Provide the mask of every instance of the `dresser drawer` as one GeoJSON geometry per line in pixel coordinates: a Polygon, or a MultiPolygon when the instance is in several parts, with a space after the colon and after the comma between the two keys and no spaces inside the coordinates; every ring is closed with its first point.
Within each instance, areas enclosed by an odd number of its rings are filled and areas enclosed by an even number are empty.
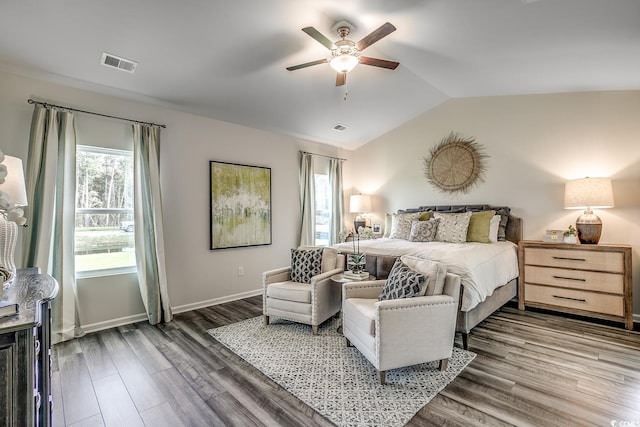
{"type": "Polygon", "coordinates": [[[575,269],[603,271],[618,273],[624,273],[624,255],[620,252],[600,252],[574,249],[536,248],[525,248],[525,263],[528,265],[541,265],[545,266],[575,269]]]}
{"type": "Polygon", "coordinates": [[[604,292],[623,295],[624,291],[624,276],[620,274],[556,268],[551,268],[527,265],[525,267],[525,277],[527,283],[548,285],[581,290],[604,292]]]}
{"type": "Polygon", "coordinates": [[[558,307],[562,307],[617,316],[624,316],[624,300],[623,296],[610,295],[592,292],[535,285],[526,283],[525,303],[538,303],[558,307]]]}

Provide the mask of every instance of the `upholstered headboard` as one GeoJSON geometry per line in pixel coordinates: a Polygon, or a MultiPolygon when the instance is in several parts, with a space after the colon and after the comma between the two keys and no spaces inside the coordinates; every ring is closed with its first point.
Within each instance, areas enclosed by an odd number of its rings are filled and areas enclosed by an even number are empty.
{"type": "Polygon", "coordinates": [[[504,218],[508,218],[505,229],[506,239],[507,240],[517,244],[522,240],[523,234],[522,219],[518,217],[514,216],[510,213],[510,208],[502,206],[501,207],[485,204],[473,204],[469,205],[447,205],[425,206],[421,206],[417,208],[411,208],[398,210],[398,213],[409,213],[430,211],[443,212],[463,212],[470,211],[474,212],[490,210],[494,210],[504,218]]]}

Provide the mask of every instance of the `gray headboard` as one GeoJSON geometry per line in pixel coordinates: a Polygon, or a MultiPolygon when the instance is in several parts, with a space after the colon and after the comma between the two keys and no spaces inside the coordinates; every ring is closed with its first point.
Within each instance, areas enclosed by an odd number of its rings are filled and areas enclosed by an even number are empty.
{"type": "Polygon", "coordinates": [[[470,211],[474,212],[490,210],[494,210],[504,218],[508,218],[505,229],[506,239],[516,244],[523,238],[523,232],[522,219],[511,214],[509,207],[488,205],[489,204],[473,204],[469,205],[447,205],[425,206],[421,206],[417,208],[411,208],[398,210],[398,213],[410,213],[430,211],[443,212],[463,212],[470,211]]]}

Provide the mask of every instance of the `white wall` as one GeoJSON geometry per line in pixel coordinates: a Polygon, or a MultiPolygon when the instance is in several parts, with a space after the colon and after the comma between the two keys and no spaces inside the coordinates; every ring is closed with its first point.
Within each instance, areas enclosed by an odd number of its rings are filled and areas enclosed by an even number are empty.
{"type": "MultiPolygon", "coordinates": [[[[31,117],[33,106],[26,103],[28,98],[123,117],[166,124],[161,137],[161,173],[165,227],[167,273],[171,303],[179,311],[219,302],[255,292],[261,289],[261,272],[289,264],[289,249],[297,245],[299,208],[298,193],[298,149],[327,155],[344,156],[337,148],[222,122],[145,103],[132,101],[31,78],[0,72],[0,147],[5,153],[26,159],[31,117]],[[215,160],[272,167],[272,245],[209,251],[209,186],[208,169],[210,160],[215,160]],[[245,276],[237,276],[240,265],[245,268],[245,276]]],[[[85,279],[78,282],[82,324],[90,328],[103,327],[138,318],[143,311],[134,274],[85,279]]],[[[100,120],[88,115],[96,127],[100,120]]]]}
{"type": "Polygon", "coordinates": [[[580,215],[580,211],[563,209],[564,184],[568,179],[603,176],[612,178],[615,202],[615,208],[596,211],[603,221],[602,243],[619,243],[633,246],[634,313],[640,313],[640,132],[640,91],[611,92],[489,97],[450,100],[357,150],[353,153],[345,180],[351,193],[361,192],[374,195],[375,221],[379,221],[384,213],[403,208],[432,204],[486,203],[511,206],[513,214],[524,218],[524,239],[541,239],[547,228],[566,229],[580,215]],[[467,194],[453,197],[436,191],[424,178],[422,162],[429,150],[452,131],[475,138],[489,156],[486,180],[467,194]]]}

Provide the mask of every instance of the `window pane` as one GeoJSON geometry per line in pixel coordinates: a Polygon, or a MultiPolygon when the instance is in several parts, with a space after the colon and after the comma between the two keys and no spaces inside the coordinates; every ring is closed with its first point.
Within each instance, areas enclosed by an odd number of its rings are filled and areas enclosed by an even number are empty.
{"type": "Polygon", "coordinates": [[[78,146],[77,157],[76,217],[75,226],[75,250],[76,272],[83,272],[135,266],[135,258],[133,210],[133,170],[131,153],[123,151],[105,150],[78,146]]]}
{"type": "Polygon", "coordinates": [[[316,210],[315,221],[315,245],[320,246],[327,246],[329,242],[329,227],[331,208],[331,188],[330,190],[328,175],[322,174],[314,174],[315,194],[315,206],[316,210]]]}

